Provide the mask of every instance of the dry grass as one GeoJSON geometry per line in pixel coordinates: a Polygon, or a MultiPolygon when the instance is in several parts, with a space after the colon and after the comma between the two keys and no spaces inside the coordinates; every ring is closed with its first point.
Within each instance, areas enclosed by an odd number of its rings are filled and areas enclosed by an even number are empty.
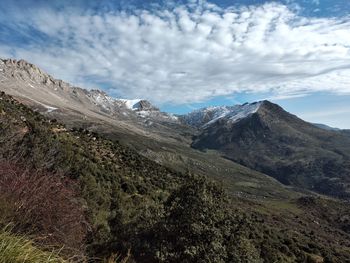
{"type": "Polygon", "coordinates": [[[2,229],[0,232],[0,263],[65,263],[68,262],[59,257],[58,251],[49,252],[45,252],[34,246],[31,241],[20,236],[13,235],[6,229],[2,229]]]}

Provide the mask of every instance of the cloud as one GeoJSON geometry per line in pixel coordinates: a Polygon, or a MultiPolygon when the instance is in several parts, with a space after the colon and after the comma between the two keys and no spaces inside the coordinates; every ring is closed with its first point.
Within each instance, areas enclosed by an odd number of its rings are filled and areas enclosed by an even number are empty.
{"type": "Polygon", "coordinates": [[[319,91],[328,91],[336,93],[350,93],[350,18],[309,18],[300,16],[297,12],[281,4],[271,3],[257,6],[221,8],[215,5],[204,2],[200,4],[193,4],[143,10],[125,11],[106,10],[102,12],[77,9],[57,9],[43,8],[20,12],[5,21],[11,20],[11,29],[29,42],[24,46],[17,43],[0,42],[0,55],[22,58],[38,65],[54,76],[84,87],[104,87],[111,95],[131,98],[142,97],[159,104],[165,103],[182,104],[200,102],[219,96],[226,96],[241,92],[268,92],[282,98],[290,95],[297,96],[319,91]]]}
{"type": "Polygon", "coordinates": [[[277,101],[282,100],[286,100],[291,99],[300,98],[308,96],[308,94],[306,93],[304,94],[288,94],[278,95],[270,97],[265,98],[264,100],[277,101]]]}

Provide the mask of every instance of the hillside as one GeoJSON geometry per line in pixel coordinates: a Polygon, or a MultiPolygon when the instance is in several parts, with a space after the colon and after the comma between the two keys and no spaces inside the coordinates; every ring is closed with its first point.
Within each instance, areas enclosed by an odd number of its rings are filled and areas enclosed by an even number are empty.
{"type": "Polygon", "coordinates": [[[93,229],[91,233],[93,241],[92,246],[99,252],[111,236],[109,223],[117,214],[117,210],[113,210],[113,200],[117,194],[120,198],[119,203],[124,209],[119,219],[131,224],[137,221],[139,217],[144,216],[169,194],[170,190],[178,185],[182,179],[182,175],[161,166],[116,143],[98,138],[98,135],[81,130],[68,130],[60,124],[47,120],[39,114],[30,110],[2,93],[0,104],[0,119],[1,141],[0,158],[13,162],[19,163],[27,169],[33,169],[44,170],[54,174],[59,174],[79,181],[82,189],[81,194],[89,209],[88,213],[93,229]]]}

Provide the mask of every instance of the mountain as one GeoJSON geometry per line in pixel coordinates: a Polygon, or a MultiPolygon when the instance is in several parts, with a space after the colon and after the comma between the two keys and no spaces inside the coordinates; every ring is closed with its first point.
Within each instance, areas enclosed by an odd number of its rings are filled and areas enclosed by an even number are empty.
{"type": "Polygon", "coordinates": [[[328,126],[328,125],[316,123],[313,123],[316,127],[327,130],[334,131],[340,131],[341,129],[328,126]]]}
{"type": "Polygon", "coordinates": [[[159,109],[154,106],[148,101],[139,99],[134,100],[116,99],[109,96],[106,93],[99,90],[87,90],[73,86],[61,80],[57,80],[40,69],[38,67],[23,60],[18,61],[10,59],[5,60],[0,59],[1,85],[2,90],[19,98],[25,102],[36,106],[38,110],[44,113],[48,113],[60,115],[69,114],[81,114],[85,119],[92,118],[98,118],[102,120],[109,118],[116,120],[122,120],[135,119],[135,122],[143,123],[145,119],[151,119],[154,117],[161,121],[169,121],[176,122],[176,117],[170,114],[160,112],[159,109]]]}
{"type": "Polygon", "coordinates": [[[347,130],[341,130],[341,134],[342,133],[347,136],[350,136],[350,130],[346,129],[347,130]]]}
{"type": "Polygon", "coordinates": [[[232,122],[246,117],[254,113],[260,108],[261,102],[258,102],[250,104],[248,103],[241,105],[229,106],[225,106],[209,107],[196,110],[185,115],[180,116],[180,120],[188,125],[193,126],[197,128],[204,128],[214,123],[220,119],[225,119],[232,122]]]}
{"type": "Polygon", "coordinates": [[[87,129],[91,131],[102,133],[112,139],[117,140],[152,158],[159,160],[168,159],[170,154],[154,157],[154,151],[150,149],[168,149],[167,144],[185,145],[187,149],[194,131],[191,127],[181,124],[176,116],[162,112],[148,101],[140,99],[133,99],[129,100],[112,98],[104,92],[99,90],[88,90],[74,86],[61,80],[56,79],[36,66],[24,60],[0,59],[0,90],[15,97],[19,101],[51,119],[55,119],[65,124],[68,128],[77,127],[87,129]]]}
{"type": "Polygon", "coordinates": [[[350,198],[350,138],[338,132],[322,129],[300,119],[284,110],[279,106],[268,101],[261,102],[220,109],[218,114],[211,114],[212,109],[192,113],[182,119],[196,126],[200,125],[200,130],[193,140],[192,147],[202,150],[216,150],[229,159],[274,177],[284,184],[291,185],[338,197],[350,198]]]}
{"type": "Polygon", "coordinates": [[[116,99],[99,90],[87,90],[73,86],[61,80],[57,80],[34,65],[23,60],[18,61],[9,59],[10,60],[0,60],[0,90],[12,95],[21,102],[29,106],[34,110],[43,114],[50,119],[57,120],[65,124],[67,128],[81,128],[98,133],[110,139],[133,149],[144,156],[161,164],[181,172],[191,172],[216,179],[223,182],[232,195],[249,196],[253,198],[286,198],[296,194],[275,180],[268,176],[225,159],[215,152],[205,153],[190,147],[193,136],[198,129],[185,124],[177,117],[160,111],[148,101],[138,99],[132,100],[116,99]]]}

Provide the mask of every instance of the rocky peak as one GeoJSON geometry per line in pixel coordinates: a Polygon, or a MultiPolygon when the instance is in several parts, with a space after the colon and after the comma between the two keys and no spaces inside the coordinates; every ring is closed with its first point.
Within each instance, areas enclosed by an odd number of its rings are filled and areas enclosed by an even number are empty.
{"type": "Polygon", "coordinates": [[[10,75],[10,76],[20,80],[27,81],[31,80],[38,83],[42,84],[49,85],[55,84],[62,88],[69,85],[61,80],[55,79],[35,65],[28,62],[22,59],[21,60],[9,59],[0,59],[1,62],[0,65],[4,73],[10,75]]]}
{"type": "Polygon", "coordinates": [[[102,99],[106,100],[106,99],[110,100],[111,99],[104,91],[96,89],[93,89],[91,90],[86,93],[88,97],[91,97],[97,99],[102,99]]]}
{"type": "Polygon", "coordinates": [[[98,94],[106,96],[107,95],[104,91],[97,89],[91,89],[89,93],[94,94],[98,94]]]}
{"type": "Polygon", "coordinates": [[[158,111],[160,110],[149,102],[150,101],[145,100],[141,100],[133,106],[135,110],[142,111],[158,111]]]}
{"type": "Polygon", "coordinates": [[[22,59],[21,60],[9,59],[3,59],[5,60],[1,60],[3,65],[9,69],[16,70],[23,70],[30,74],[47,75],[47,74],[42,71],[36,66],[22,59]]]}

